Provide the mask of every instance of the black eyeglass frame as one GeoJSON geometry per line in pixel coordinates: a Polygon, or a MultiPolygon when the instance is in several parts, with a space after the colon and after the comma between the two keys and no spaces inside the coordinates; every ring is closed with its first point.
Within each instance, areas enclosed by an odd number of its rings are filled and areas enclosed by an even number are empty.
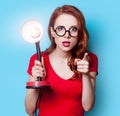
{"type": "Polygon", "coordinates": [[[77,34],[76,36],[71,35],[71,30],[70,32],[71,29],[76,28],[77,32],[78,30],[78,27],[76,26],[72,26],[68,29],[70,30],[68,30],[67,31],[65,27],[60,25],[60,26],[55,27],[57,28],[53,28],[53,29],[57,36],[62,37],[67,33],[65,32],[68,32],[70,36],[75,38],[76,37],[78,36],[78,31],[77,34]],[[59,28],[60,27],[61,27],[65,30],[64,33],[61,35],[58,34],[56,30],[59,28]]]}

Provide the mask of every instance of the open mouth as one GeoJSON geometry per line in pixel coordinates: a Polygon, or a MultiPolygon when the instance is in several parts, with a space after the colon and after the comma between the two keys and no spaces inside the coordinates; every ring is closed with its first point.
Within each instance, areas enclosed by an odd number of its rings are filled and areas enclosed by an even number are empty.
{"type": "Polygon", "coordinates": [[[62,42],[62,43],[64,47],[69,47],[70,46],[70,42],[66,41],[62,42]]]}

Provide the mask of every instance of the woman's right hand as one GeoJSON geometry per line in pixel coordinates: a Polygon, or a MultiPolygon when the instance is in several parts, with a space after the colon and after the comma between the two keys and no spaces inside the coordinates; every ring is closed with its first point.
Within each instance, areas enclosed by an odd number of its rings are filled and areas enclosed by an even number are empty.
{"type": "Polygon", "coordinates": [[[32,75],[35,81],[36,80],[37,80],[38,77],[41,77],[43,81],[45,79],[46,73],[43,61],[43,57],[42,59],[42,62],[38,61],[40,60],[35,60],[34,62],[34,66],[32,68],[32,75]]]}

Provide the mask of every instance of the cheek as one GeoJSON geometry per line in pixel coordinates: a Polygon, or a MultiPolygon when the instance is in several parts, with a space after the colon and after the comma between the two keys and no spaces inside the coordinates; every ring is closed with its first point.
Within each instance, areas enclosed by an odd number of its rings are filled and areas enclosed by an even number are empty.
{"type": "Polygon", "coordinates": [[[72,46],[75,47],[78,42],[78,39],[73,39],[72,42],[72,46]]]}
{"type": "Polygon", "coordinates": [[[55,37],[54,40],[56,45],[59,45],[61,43],[60,39],[55,37]]]}

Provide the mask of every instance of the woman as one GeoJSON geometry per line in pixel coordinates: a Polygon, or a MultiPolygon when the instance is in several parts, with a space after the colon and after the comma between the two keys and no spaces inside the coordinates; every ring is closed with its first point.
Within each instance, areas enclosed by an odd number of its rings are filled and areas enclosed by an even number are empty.
{"type": "Polygon", "coordinates": [[[42,77],[43,80],[47,80],[50,84],[50,88],[43,91],[40,89],[41,90],[32,89],[28,89],[26,94],[25,103],[26,112],[31,116],[33,116],[36,109],[36,105],[38,96],[40,94],[39,102],[38,106],[39,112],[38,116],[84,116],[84,111],[88,111],[91,110],[94,105],[95,99],[95,79],[97,74],[98,62],[97,56],[91,52],[90,53],[87,49],[88,45],[88,40],[89,36],[86,28],[85,21],[84,17],[80,10],[73,6],[68,5],[64,5],[64,6],[56,8],[51,17],[50,20],[48,28],[48,33],[50,38],[51,44],[49,48],[45,51],[41,53],[42,57],[42,63],[35,59],[37,59],[36,54],[32,55],[28,69],[29,79],[28,81],[33,81],[37,80],[37,77],[42,77]]]}

